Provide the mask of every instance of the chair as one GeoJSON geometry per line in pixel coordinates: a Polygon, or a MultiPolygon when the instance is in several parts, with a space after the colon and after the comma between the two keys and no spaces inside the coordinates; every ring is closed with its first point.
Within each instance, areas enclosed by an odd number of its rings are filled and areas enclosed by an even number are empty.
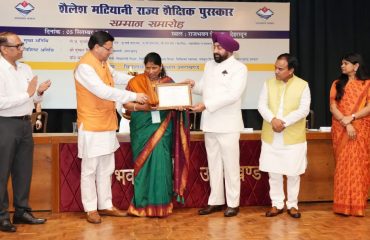
{"type": "Polygon", "coordinates": [[[41,116],[42,128],[41,128],[43,133],[46,133],[48,117],[48,113],[43,111],[39,112],[36,112],[32,113],[31,117],[31,121],[33,132],[35,129],[35,125],[38,118],[37,118],[40,114],[41,116]]]}
{"type": "Polygon", "coordinates": [[[203,113],[199,112],[189,112],[190,131],[200,131],[200,126],[201,114],[203,113]]]}
{"type": "Polygon", "coordinates": [[[306,119],[307,123],[307,126],[306,127],[310,129],[314,129],[314,111],[312,110],[310,110],[309,114],[306,119]]]}

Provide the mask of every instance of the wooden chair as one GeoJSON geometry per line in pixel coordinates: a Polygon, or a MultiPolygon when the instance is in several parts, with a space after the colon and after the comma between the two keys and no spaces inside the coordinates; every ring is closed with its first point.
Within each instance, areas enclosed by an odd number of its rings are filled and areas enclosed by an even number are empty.
{"type": "Polygon", "coordinates": [[[48,113],[43,111],[40,112],[36,112],[32,113],[31,118],[32,128],[34,132],[36,122],[38,118],[39,115],[41,115],[42,128],[41,128],[43,133],[46,133],[48,117],[48,113]]]}

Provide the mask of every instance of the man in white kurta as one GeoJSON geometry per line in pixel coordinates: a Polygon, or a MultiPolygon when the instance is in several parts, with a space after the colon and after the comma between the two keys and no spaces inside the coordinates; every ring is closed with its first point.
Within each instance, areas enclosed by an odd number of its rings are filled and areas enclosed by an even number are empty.
{"type": "MultiPolygon", "coordinates": [[[[116,136],[116,131],[92,132],[84,131],[82,121],[78,131],[78,158],[88,157],[92,157],[114,153],[119,147],[119,143],[116,136]]],[[[125,103],[129,101],[136,101],[136,94],[128,91],[110,87],[103,83],[93,68],[86,64],[82,64],[76,69],[75,74],[76,80],[87,89],[95,95],[104,99],[125,103]]],[[[123,85],[127,85],[128,81],[132,78],[132,76],[116,71],[110,66],[109,67],[110,71],[114,80],[115,84],[123,85]]]]}
{"type": "Polygon", "coordinates": [[[98,31],[91,36],[88,44],[90,51],[83,56],[77,66],[74,73],[76,86],[77,100],[77,121],[79,126],[78,135],[78,157],[82,158],[81,169],[81,197],[85,212],[87,212],[87,221],[93,223],[101,223],[100,215],[121,216],[126,215],[112,205],[111,177],[115,167],[114,152],[120,147],[116,137],[117,121],[115,106],[115,101],[125,103],[130,101],[145,102],[146,95],[141,93],[135,93],[128,91],[114,88],[114,83],[119,84],[127,84],[131,76],[116,72],[107,62],[108,58],[113,51],[113,43],[114,39],[108,32],[98,31]]]}
{"type": "Polygon", "coordinates": [[[294,218],[298,218],[302,215],[298,212],[298,198],[300,182],[300,175],[304,173],[307,165],[307,143],[305,137],[305,119],[309,112],[310,106],[310,91],[307,83],[293,74],[297,66],[297,59],[289,54],[282,54],[278,58],[275,64],[275,72],[276,78],[266,81],[262,90],[259,101],[258,109],[264,120],[264,125],[262,131],[262,146],[260,158],[260,170],[269,173],[270,195],[272,202],[272,208],[266,214],[267,217],[273,217],[283,212],[285,196],[283,186],[283,175],[287,175],[287,199],[286,203],[289,214],[294,218]],[[273,107],[274,101],[276,104],[275,111],[273,107]],[[277,91],[276,93],[268,92],[270,91],[277,91]]]}
{"type": "Polygon", "coordinates": [[[202,111],[201,124],[201,128],[204,133],[210,179],[211,192],[209,198],[207,207],[198,211],[200,215],[204,215],[212,213],[216,211],[220,211],[225,203],[224,180],[225,179],[226,196],[227,208],[224,213],[224,216],[229,217],[236,216],[239,210],[240,188],[239,140],[241,131],[244,127],[241,110],[241,98],[246,86],[247,78],[247,69],[245,65],[234,58],[233,52],[239,49],[239,45],[228,33],[213,33],[212,38],[214,45],[214,61],[210,61],[206,63],[204,73],[199,83],[195,83],[193,87],[193,92],[203,96],[203,102],[196,105],[191,109],[194,111],[202,111]]]}

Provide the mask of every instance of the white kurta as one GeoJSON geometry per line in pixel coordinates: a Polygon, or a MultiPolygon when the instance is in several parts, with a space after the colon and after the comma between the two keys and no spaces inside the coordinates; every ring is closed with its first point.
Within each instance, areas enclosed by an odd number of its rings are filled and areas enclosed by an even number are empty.
{"type": "MultiPolygon", "coordinates": [[[[90,158],[109,154],[114,152],[120,147],[116,136],[116,131],[105,131],[101,132],[85,131],[83,128],[83,121],[79,128],[78,137],[78,157],[83,158],[85,157],[90,158]]],[[[124,103],[136,100],[136,94],[131,92],[110,87],[105,85],[92,67],[86,64],[80,64],[75,73],[76,80],[93,94],[104,99],[124,103]]],[[[115,84],[127,85],[128,81],[132,78],[132,76],[118,72],[110,67],[110,68],[115,84]]]]}
{"type": "Polygon", "coordinates": [[[130,120],[126,119],[123,115],[124,115],[126,111],[122,104],[117,102],[116,105],[116,109],[119,114],[120,114],[121,118],[119,125],[119,133],[130,133],[130,125],[129,127],[130,120]]]}
{"type": "MultiPolygon", "coordinates": [[[[262,171],[281,174],[291,176],[296,176],[304,173],[307,166],[307,142],[290,145],[285,145],[283,139],[283,132],[280,133],[274,132],[273,140],[272,144],[262,141],[262,145],[260,158],[259,169],[262,171]]],[[[298,109],[288,114],[287,116],[283,117],[283,112],[285,88],[281,97],[280,105],[276,117],[268,107],[268,95],[266,83],[265,82],[259,100],[258,109],[264,120],[270,122],[275,117],[284,121],[286,127],[290,126],[308,115],[310,108],[310,104],[311,100],[309,87],[307,85],[302,94],[300,104],[298,109]]]]}

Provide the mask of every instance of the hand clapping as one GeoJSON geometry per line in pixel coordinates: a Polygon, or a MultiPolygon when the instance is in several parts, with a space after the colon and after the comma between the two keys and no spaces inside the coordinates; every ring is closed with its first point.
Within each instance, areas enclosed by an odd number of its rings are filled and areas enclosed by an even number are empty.
{"type": "Polygon", "coordinates": [[[34,76],[31,81],[30,80],[27,90],[28,95],[29,93],[29,97],[32,97],[36,91],[37,84],[38,80],[38,77],[36,76],[34,76]]]}
{"type": "Polygon", "coordinates": [[[43,94],[51,85],[51,81],[49,80],[46,81],[40,84],[37,90],[37,92],[39,96],[43,95],[43,94]]]}

